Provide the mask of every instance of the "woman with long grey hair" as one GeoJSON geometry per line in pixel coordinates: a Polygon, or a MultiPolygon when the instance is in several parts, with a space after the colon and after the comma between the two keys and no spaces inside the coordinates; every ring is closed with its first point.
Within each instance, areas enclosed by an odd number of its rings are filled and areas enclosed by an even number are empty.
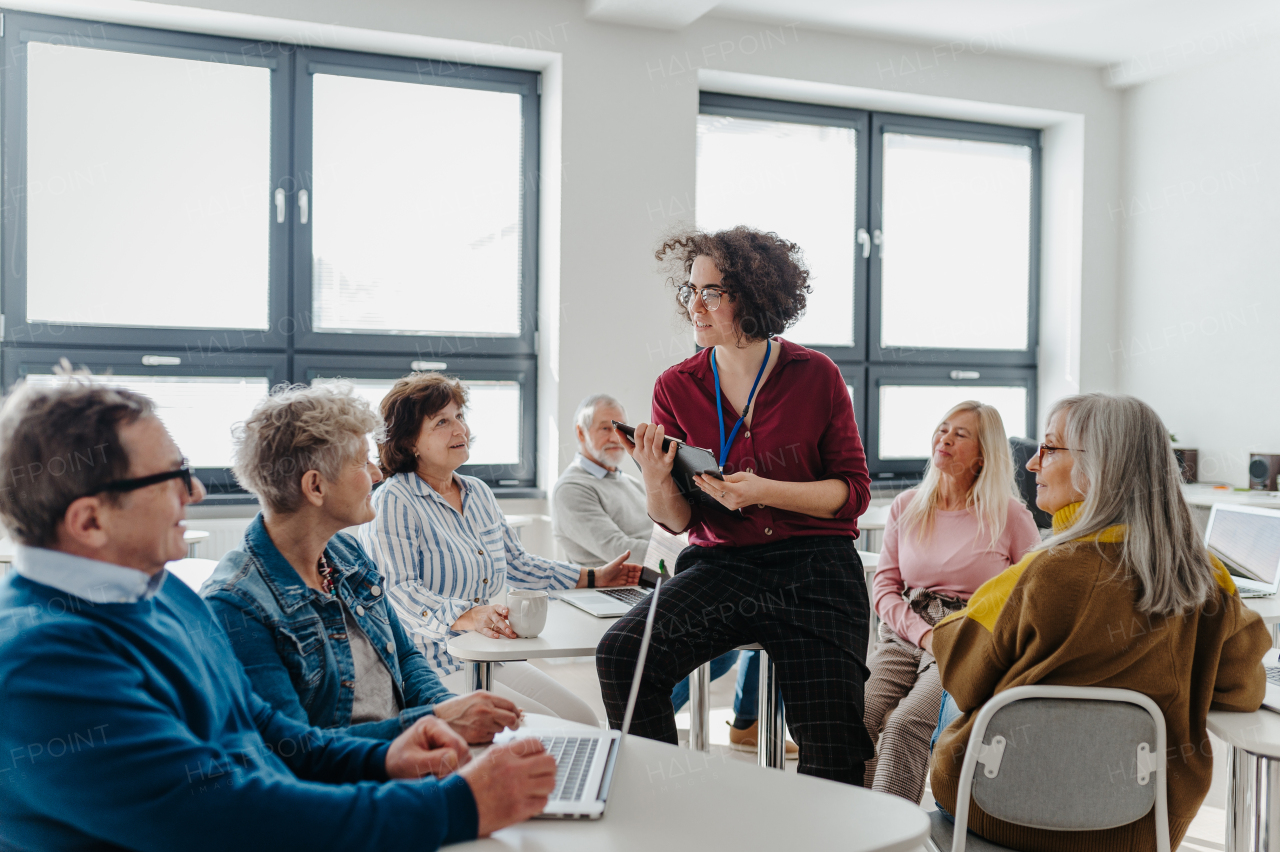
{"type": "MultiPolygon", "coordinates": [[[[1131,689],[1149,696],[1163,709],[1167,730],[1169,829],[1173,847],[1180,842],[1209,788],[1213,766],[1205,724],[1208,710],[1254,711],[1266,692],[1261,658],[1272,642],[1258,615],[1243,606],[1228,571],[1207,550],[1181,493],[1179,471],[1164,424],[1150,407],[1134,397],[1095,393],[1064,398],[1051,409],[1044,443],[1026,467],[1036,474],[1038,507],[1053,514],[1054,535],[1012,567],[977,589],[966,608],[937,624],[932,643],[943,683],[960,715],[943,730],[933,754],[930,779],[933,795],[943,808],[953,812],[959,771],[974,717],[985,701],[1005,689],[1037,683],[1131,689]]],[[[1062,849],[1155,849],[1154,810],[1138,821],[1111,829],[1078,833],[1028,828],[997,820],[972,804],[969,828],[984,838],[1011,848],[1062,849]]]]}
{"type": "Polygon", "coordinates": [[[919,803],[928,771],[929,739],[938,717],[943,691],[929,646],[934,623],[962,607],[981,584],[1019,560],[1040,539],[1034,521],[1014,487],[1013,463],[1002,419],[995,407],[970,399],[951,408],[933,431],[929,465],[921,485],[900,494],[891,505],[872,589],[873,605],[881,620],[877,641],[868,660],[870,674],[865,691],[864,725],[877,744],[875,760],[867,762],[865,786],[919,803]]]}

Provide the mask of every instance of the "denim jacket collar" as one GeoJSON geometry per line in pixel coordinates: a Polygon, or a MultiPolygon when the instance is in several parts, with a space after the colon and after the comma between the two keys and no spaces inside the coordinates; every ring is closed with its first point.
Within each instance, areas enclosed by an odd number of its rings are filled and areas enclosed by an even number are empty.
{"type": "MultiPolygon", "coordinates": [[[[261,575],[285,613],[293,613],[320,594],[305,584],[298,573],[277,548],[266,529],[262,513],[258,513],[245,532],[245,545],[259,565],[261,575]]],[[[325,557],[335,568],[335,592],[342,591],[341,597],[345,600],[372,603],[382,592],[375,594],[371,591],[377,587],[378,579],[363,577],[359,567],[336,552],[330,543],[325,549],[325,557]]]]}

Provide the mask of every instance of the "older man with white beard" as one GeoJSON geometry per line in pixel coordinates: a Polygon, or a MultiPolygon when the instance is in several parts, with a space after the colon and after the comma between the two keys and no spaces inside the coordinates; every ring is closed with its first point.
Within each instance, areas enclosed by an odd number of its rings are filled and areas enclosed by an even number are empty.
{"type": "Polygon", "coordinates": [[[594,394],[581,401],[575,414],[575,429],[579,451],[554,486],[551,498],[553,530],[570,563],[595,565],[601,563],[601,554],[631,552],[630,562],[643,563],[654,524],[647,514],[644,488],[639,480],[618,470],[628,453],[611,421],[625,422],[626,415],[621,403],[607,394],[594,394]]]}

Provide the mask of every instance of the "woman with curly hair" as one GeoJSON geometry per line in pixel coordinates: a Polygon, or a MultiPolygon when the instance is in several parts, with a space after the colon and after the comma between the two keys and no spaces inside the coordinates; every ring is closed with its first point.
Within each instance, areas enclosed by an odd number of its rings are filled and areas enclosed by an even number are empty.
{"type": "MultiPolygon", "coordinates": [[[[800,772],[861,786],[873,746],[862,721],[869,611],[868,594],[854,540],[858,534],[856,519],[868,506],[870,482],[850,396],[837,366],[824,355],[776,336],[802,315],[810,289],[799,247],[775,235],[740,227],[716,233],[689,232],[665,241],[656,256],[680,269],[676,297],[702,351],[661,374],[654,388],[651,424],[638,424],[631,451],[643,474],[650,517],[673,533],[689,532],[690,540],[661,596],[631,732],[675,744],[676,728],[669,696],[674,685],[701,664],[744,644],[759,642],[777,664],[790,730],[800,749],[800,772]],[[679,492],[671,477],[676,445],[662,449],[666,437],[714,449],[725,477],[694,477],[705,498],[694,502],[679,492]]],[[[595,657],[611,726],[620,727],[644,625],[644,610],[638,609],[620,619],[601,641],[595,657]]]]}

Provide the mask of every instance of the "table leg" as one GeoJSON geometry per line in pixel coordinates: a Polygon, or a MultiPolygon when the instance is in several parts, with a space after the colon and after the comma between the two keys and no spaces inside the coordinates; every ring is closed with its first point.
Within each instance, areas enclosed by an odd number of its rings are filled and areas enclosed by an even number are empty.
{"type": "Polygon", "coordinates": [[[1232,747],[1228,755],[1227,801],[1229,810],[1226,816],[1225,852],[1277,852],[1280,848],[1280,760],[1254,754],[1242,748],[1232,747]]]}
{"type": "Polygon", "coordinates": [[[197,556],[198,542],[193,542],[188,544],[188,558],[196,558],[197,556]]]}
{"type": "Polygon", "coordinates": [[[469,666],[471,675],[470,679],[472,691],[484,690],[493,692],[492,679],[492,663],[486,662],[471,662],[467,664],[469,666]]]}
{"type": "Polygon", "coordinates": [[[710,752],[708,732],[709,718],[710,663],[706,662],[695,669],[689,676],[689,703],[690,725],[689,748],[696,751],[710,752]]]}
{"type": "Polygon", "coordinates": [[[758,724],[758,762],[761,767],[781,769],[785,769],[785,734],[784,709],[780,699],[775,665],[766,651],[762,650],[758,652],[760,656],[758,724]]]}

